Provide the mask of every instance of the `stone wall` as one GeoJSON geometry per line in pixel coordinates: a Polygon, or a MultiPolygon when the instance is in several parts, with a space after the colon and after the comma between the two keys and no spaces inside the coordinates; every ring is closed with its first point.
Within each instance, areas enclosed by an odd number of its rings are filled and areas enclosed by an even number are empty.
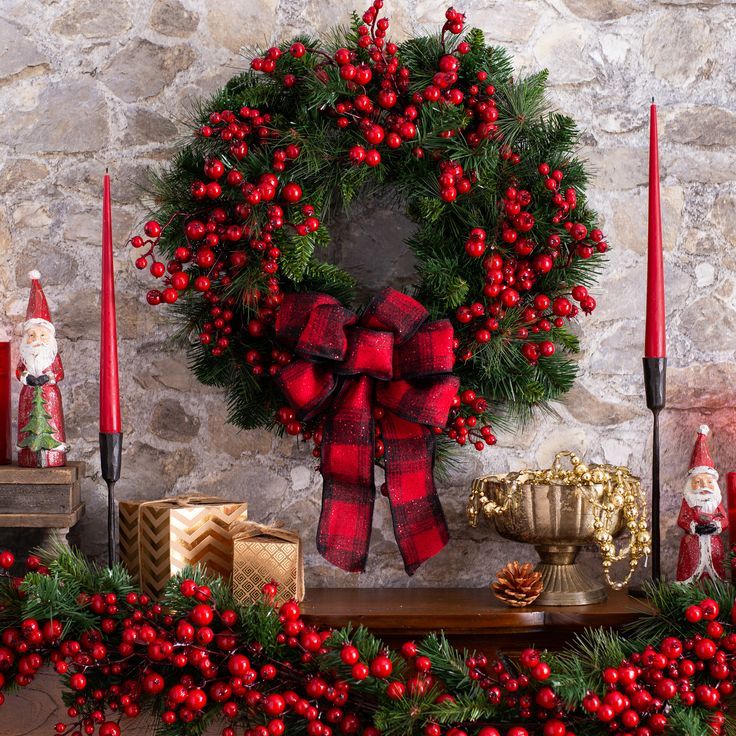
{"type": "MultiPolygon", "coordinates": [[[[260,432],[238,433],[225,425],[221,395],[197,385],[188,373],[182,355],[168,345],[166,315],[143,304],[147,280],[134,270],[124,242],[144,213],[138,190],[146,169],[168,159],[184,131],[182,120],[192,100],[215,89],[246,62],[238,51],[245,45],[278,41],[297,32],[317,33],[333,20],[345,21],[353,2],[305,0],[4,0],[0,7],[0,321],[9,330],[21,320],[27,296],[27,270],[39,266],[55,317],[67,372],[63,388],[73,456],[89,462],[84,488],[88,514],[72,536],[89,554],[104,554],[104,493],[99,479],[96,440],[99,253],[101,176],[107,165],[113,178],[125,450],[121,498],[147,498],[176,493],[203,492],[248,499],[255,520],[280,520],[304,532],[309,585],[393,585],[484,584],[507,559],[533,559],[534,551],[500,540],[487,528],[468,530],[463,507],[471,479],[484,472],[550,464],[556,450],[572,447],[591,459],[630,465],[638,473],[647,474],[649,423],[642,396],[641,364],[645,275],[647,124],[648,101],[654,94],[661,110],[663,198],[670,356],[669,408],[664,417],[664,567],[671,572],[679,534],[674,523],[695,428],[705,419],[713,426],[712,450],[721,469],[736,468],[736,425],[733,421],[736,335],[736,217],[736,107],[732,61],[736,46],[736,4],[715,0],[507,0],[458,2],[491,41],[508,45],[523,72],[549,67],[554,104],[575,116],[585,131],[585,152],[596,174],[591,194],[614,249],[600,287],[594,291],[601,307],[584,323],[580,381],[568,399],[515,434],[502,434],[497,449],[479,455],[468,451],[441,490],[453,534],[452,544],[409,582],[401,570],[386,504],[378,502],[369,571],[360,578],[329,568],[316,553],[313,538],[319,509],[320,481],[307,450],[260,432]]],[[[410,226],[383,201],[335,225],[335,253],[369,283],[400,283],[406,276],[406,258],[400,243],[410,226]]],[[[445,10],[440,0],[387,0],[396,38],[438,26],[445,10]]],[[[18,540],[5,532],[0,541],[18,540]]]]}

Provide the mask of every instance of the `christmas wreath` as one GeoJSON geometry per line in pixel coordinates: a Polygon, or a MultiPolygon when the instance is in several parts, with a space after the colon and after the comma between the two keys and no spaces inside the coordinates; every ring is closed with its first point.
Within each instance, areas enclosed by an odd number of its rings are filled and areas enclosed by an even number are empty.
{"type": "Polygon", "coordinates": [[[326,485],[317,546],[330,561],[349,571],[364,569],[374,497],[374,461],[384,465],[395,528],[408,573],[443,546],[448,534],[431,475],[438,442],[473,443],[478,450],[495,443],[492,426],[566,392],[576,373],[569,354],[578,348],[568,322],[597,304],[588,291],[608,247],[585,198],[586,170],[575,154],[577,131],[571,118],[547,110],[544,72],[517,81],[505,51],[486,45],[481,30],[464,31],[464,15],[449,8],[441,33],[395,44],[387,40],[388,19],[379,17],[382,0],[378,0],[348,28],[334,31],[328,43],[304,36],[256,55],[248,72],[238,75],[198,110],[192,139],[155,182],[156,212],[130,244],[141,251],[135,264],[164,282],[146,295],[150,305],[172,304],[189,347],[192,370],[203,383],[226,388],[231,422],[242,428],[275,428],[313,440],[326,485]],[[321,257],[331,212],[386,186],[397,192],[417,230],[408,243],[417,258],[416,282],[410,296],[388,288],[366,305],[356,305],[351,275],[321,257]]]}
{"type": "Polygon", "coordinates": [[[219,578],[206,578],[199,569],[187,570],[171,580],[163,600],[157,603],[135,590],[122,566],[102,569],[90,565],[78,554],[67,551],[51,561],[30,556],[24,578],[11,577],[12,553],[0,554],[0,702],[12,687],[28,685],[49,661],[63,679],[68,721],[56,724],[56,736],[120,736],[128,719],[144,715],[156,716],[159,736],[199,736],[219,722],[222,736],[338,736],[653,736],[707,736],[735,733],[736,723],[725,711],[736,678],[733,586],[727,583],[662,584],[649,590],[657,613],[638,620],[621,634],[607,629],[588,629],[572,646],[556,654],[524,649],[517,662],[503,656],[492,662],[481,652],[457,652],[440,633],[392,651],[363,627],[328,631],[307,623],[293,600],[276,607],[277,588],[267,584],[261,602],[238,607],[228,586],[219,578]]]}

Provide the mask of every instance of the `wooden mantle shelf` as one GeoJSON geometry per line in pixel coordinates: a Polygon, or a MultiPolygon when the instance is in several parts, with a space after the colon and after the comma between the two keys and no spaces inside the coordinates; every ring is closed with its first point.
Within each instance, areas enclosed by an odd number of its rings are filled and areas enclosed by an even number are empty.
{"type": "Polygon", "coordinates": [[[302,606],[307,622],[338,628],[349,624],[366,626],[389,643],[419,636],[429,631],[442,630],[455,644],[492,653],[500,649],[510,654],[532,644],[551,649],[558,649],[586,627],[603,626],[618,628],[647,614],[650,610],[644,602],[629,596],[623,591],[611,591],[606,602],[587,606],[554,607],[534,606],[518,609],[503,606],[488,589],[460,588],[376,588],[309,589],[302,606]]]}

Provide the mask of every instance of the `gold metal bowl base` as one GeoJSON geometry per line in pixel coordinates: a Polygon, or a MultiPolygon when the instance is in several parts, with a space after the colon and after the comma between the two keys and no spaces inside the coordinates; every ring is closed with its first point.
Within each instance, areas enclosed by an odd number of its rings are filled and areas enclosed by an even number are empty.
{"type": "Polygon", "coordinates": [[[542,575],[543,591],[535,603],[537,605],[565,606],[586,605],[604,602],[607,598],[607,588],[602,582],[592,579],[586,572],[583,567],[575,562],[579,548],[575,546],[559,545],[540,545],[535,547],[542,561],[535,568],[542,575]]]}

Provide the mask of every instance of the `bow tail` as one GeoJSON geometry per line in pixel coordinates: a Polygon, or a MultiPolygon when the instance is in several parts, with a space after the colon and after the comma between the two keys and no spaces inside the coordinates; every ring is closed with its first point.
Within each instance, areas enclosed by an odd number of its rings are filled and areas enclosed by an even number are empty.
{"type": "Polygon", "coordinates": [[[317,549],[323,557],[336,566],[349,572],[362,572],[365,568],[369,545],[375,496],[374,473],[374,423],[372,415],[373,381],[368,375],[346,380],[339,392],[324,424],[321,451],[321,471],[323,478],[323,500],[317,535],[317,549]]]}
{"type": "Polygon", "coordinates": [[[412,575],[421,564],[439,552],[450,539],[445,517],[435,487],[433,474],[435,439],[428,427],[401,418],[389,410],[382,421],[382,432],[385,449],[385,473],[395,535],[404,563],[407,574],[412,575]]]}

